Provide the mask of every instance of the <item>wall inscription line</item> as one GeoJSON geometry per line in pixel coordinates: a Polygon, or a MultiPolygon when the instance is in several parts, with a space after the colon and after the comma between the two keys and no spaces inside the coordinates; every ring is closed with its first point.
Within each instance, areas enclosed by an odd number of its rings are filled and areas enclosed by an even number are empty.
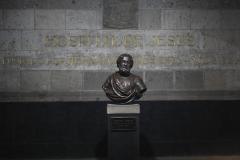
{"type": "MultiPolygon", "coordinates": [[[[13,66],[28,67],[31,69],[35,68],[40,69],[43,67],[53,67],[57,69],[66,69],[72,66],[92,66],[96,69],[102,66],[108,67],[114,65],[117,55],[105,54],[87,55],[81,54],[77,55],[71,55],[63,57],[52,56],[50,57],[42,57],[20,56],[4,56],[0,57],[0,66],[10,67],[13,66]]],[[[182,67],[186,66],[191,68],[192,67],[207,67],[218,66],[222,68],[231,66],[235,67],[240,65],[240,55],[236,55],[225,57],[227,56],[217,55],[218,54],[213,55],[205,54],[206,55],[196,54],[191,54],[169,55],[160,55],[149,54],[145,55],[139,55],[134,57],[135,63],[136,68],[147,67],[151,66],[151,69],[162,67],[175,67],[179,66],[182,67]]]]}
{"type": "Polygon", "coordinates": [[[162,34],[156,35],[152,35],[148,36],[141,34],[127,34],[122,36],[111,34],[106,34],[98,35],[100,34],[92,35],[76,35],[72,36],[72,35],[68,36],[66,35],[46,35],[44,39],[44,43],[45,47],[78,47],[99,48],[116,48],[120,47],[129,48],[136,48],[151,47],[172,46],[194,46],[195,44],[195,36],[189,33],[184,33],[186,34],[178,34],[160,35],[162,34]]]}

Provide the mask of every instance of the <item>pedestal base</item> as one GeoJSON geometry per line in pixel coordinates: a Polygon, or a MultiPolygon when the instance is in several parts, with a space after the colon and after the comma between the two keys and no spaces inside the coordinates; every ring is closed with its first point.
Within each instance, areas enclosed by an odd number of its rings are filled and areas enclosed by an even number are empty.
{"type": "Polygon", "coordinates": [[[108,156],[110,160],[138,160],[139,156],[139,120],[140,108],[139,104],[125,105],[121,105],[109,104],[107,105],[108,123],[108,156]]]}

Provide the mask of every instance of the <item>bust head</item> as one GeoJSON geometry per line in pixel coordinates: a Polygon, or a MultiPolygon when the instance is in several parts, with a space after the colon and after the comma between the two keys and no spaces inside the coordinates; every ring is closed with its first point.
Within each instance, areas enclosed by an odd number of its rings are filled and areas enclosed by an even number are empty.
{"type": "Polygon", "coordinates": [[[119,69],[119,73],[123,75],[129,75],[130,73],[130,71],[133,66],[133,59],[131,55],[127,54],[122,54],[118,57],[117,62],[117,66],[119,69]]]}

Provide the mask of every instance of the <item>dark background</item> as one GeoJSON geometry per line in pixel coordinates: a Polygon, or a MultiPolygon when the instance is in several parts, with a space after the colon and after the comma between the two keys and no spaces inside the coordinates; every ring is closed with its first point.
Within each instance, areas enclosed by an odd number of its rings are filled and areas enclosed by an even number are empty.
{"type": "MultiPolygon", "coordinates": [[[[42,102],[12,103],[0,103],[0,158],[62,158],[107,157],[107,135],[106,106],[107,102],[42,102]]],[[[240,101],[146,101],[140,102],[141,106],[140,126],[141,130],[140,141],[140,150],[141,156],[147,157],[164,156],[203,155],[232,155],[240,153],[240,115],[240,101]]]]}

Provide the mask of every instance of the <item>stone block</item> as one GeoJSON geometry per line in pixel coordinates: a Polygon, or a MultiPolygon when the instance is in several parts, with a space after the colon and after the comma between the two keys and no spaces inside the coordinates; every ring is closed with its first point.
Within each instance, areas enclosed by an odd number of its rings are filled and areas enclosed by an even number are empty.
{"type": "Polygon", "coordinates": [[[104,28],[121,29],[127,29],[131,28],[135,29],[138,28],[137,11],[138,13],[138,4],[137,0],[130,0],[126,1],[118,0],[103,0],[103,26],[104,28]]]}
{"type": "Polygon", "coordinates": [[[57,9],[55,10],[40,9],[35,11],[35,25],[36,29],[65,29],[65,10],[59,10],[57,9]]]}
{"type": "Polygon", "coordinates": [[[141,9],[146,8],[151,8],[168,9],[182,9],[189,8],[189,0],[166,0],[168,1],[164,0],[139,0],[140,7],[141,9]]]}
{"type": "Polygon", "coordinates": [[[102,6],[102,0],[90,0],[92,1],[84,0],[1,0],[0,3],[0,9],[35,9],[33,8],[42,9],[94,9],[101,8],[102,6]]]}
{"type": "Polygon", "coordinates": [[[21,0],[1,0],[0,3],[0,8],[3,9],[21,9],[23,6],[21,2],[19,1],[21,0]]]}
{"type": "Polygon", "coordinates": [[[240,1],[238,0],[223,0],[225,1],[220,1],[221,7],[223,9],[239,9],[240,7],[240,1]]]}
{"type": "Polygon", "coordinates": [[[139,10],[139,29],[161,29],[161,10],[157,9],[143,9],[139,10]]]}
{"type": "Polygon", "coordinates": [[[22,5],[22,7],[20,8],[25,9],[36,9],[37,5],[37,1],[39,0],[16,0],[14,1],[19,1],[22,5]]]}
{"type": "Polygon", "coordinates": [[[206,49],[228,49],[226,50],[233,49],[237,49],[239,45],[239,37],[238,37],[240,32],[235,30],[210,30],[212,31],[205,30],[204,32],[203,30],[204,43],[203,48],[206,49]]]}
{"type": "Polygon", "coordinates": [[[240,11],[239,9],[237,10],[224,10],[220,12],[222,12],[221,15],[222,13],[221,24],[221,28],[224,29],[240,29],[240,20],[239,22],[240,16],[240,11]]]}
{"type": "Polygon", "coordinates": [[[3,10],[0,9],[0,29],[4,28],[3,27],[3,10]]]}
{"type": "Polygon", "coordinates": [[[4,28],[9,29],[34,29],[34,10],[30,9],[22,10],[9,9],[11,10],[5,10],[4,13],[4,28]]]}
{"type": "Polygon", "coordinates": [[[0,91],[3,92],[19,91],[20,87],[20,73],[19,71],[7,70],[0,70],[0,91]]]}
{"type": "Polygon", "coordinates": [[[103,71],[89,71],[84,73],[84,90],[101,90],[102,92],[102,86],[103,84],[106,80],[113,72],[103,71]]]}
{"type": "Polygon", "coordinates": [[[86,0],[36,0],[36,8],[43,9],[97,9],[102,7],[102,0],[90,0],[92,1],[86,0]]]}
{"type": "Polygon", "coordinates": [[[21,72],[21,90],[24,91],[37,91],[39,92],[48,91],[50,87],[50,71],[42,71],[28,70],[24,70],[22,71],[21,72]]]}
{"type": "Polygon", "coordinates": [[[212,1],[206,0],[189,0],[189,7],[192,9],[220,9],[221,7],[221,2],[218,0],[210,0],[212,1]]]}
{"type": "Polygon", "coordinates": [[[186,70],[182,71],[175,71],[175,87],[176,89],[187,90],[196,89],[200,89],[200,90],[204,88],[203,72],[202,71],[194,70],[186,70]]]}
{"type": "Polygon", "coordinates": [[[206,90],[224,90],[226,86],[226,75],[224,70],[208,70],[204,71],[204,86],[206,90]]]}
{"type": "Polygon", "coordinates": [[[101,24],[98,18],[98,14],[97,10],[67,10],[66,15],[66,28],[69,29],[99,29],[101,28],[101,24]]]}
{"type": "Polygon", "coordinates": [[[35,0],[35,5],[37,9],[65,9],[68,3],[71,3],[71,1],[67,0],[35,0]]]}
{"type": "Polygon", "coordinates": [[[0,50],[10,50],[8,51],[20,50],[21,48],[21,33],[22,32],[18,31],[11,30],[7,31],[4,30],[0,31],[0,50]]]}
{"type": "Polygon", "coordinates": [[[190,29],[190,10],[162,10],[162,15],[161,21],[162,29],[190,29]]]}
{"type": "MultiPolygon", "coordinates": [[[[40,0],[1,0],[0,3],[0,7],[4,9],[33,9],[37,7],[38,5],[37,1],[42,1],[40,0]]],[[[43,1],[45,0],[41,0],[43,1]]]]}
{"type": "Polygon", "coordinates": [[[25,31],[22,31],[22,49],[25,50],[39,50],[43,48],[44,46],[42,42],[43,38],[44,40],[45,31],[33,30],[29,30],[25,31]]]}
{"type": "Polygon", "coordinates": [[[220,10],[191,10],[191,29],[220,29],[220,22],[221,18],[220,13],[221,15],[220,10]]]}
{"type": "MultiPolygon", "coordinates": [[[[51,49],[51,51],[54,49],[61,49],[63,52],[64,48],[62,47],[65,47],[67,42],[65,32],[64,30],[25,30],[27,31],[22,31],[22,49],[25,50],[46,50],[51,49]]],[[[67,47],[66,48],[67,50],[67,47]]]]}
{"type": "Polygon", "coordinates": [[[226,74],[225,78],[226,76],[226,89],[229,90],[239,90],[240,88],[240,70],[228,70],[227,72],[226,70],[225,76],[226,74]]]}
{"type": "Polygon", "coordinates": [[[150,90],[160,90],[165,89],[163,90],[172,89],[173,87],[173,72],[169,71],[147,71],[145,75],[146,79],[146,85],[149,91],[150,90]]]}
{"type": "Polygon", "coordinates": [[[68,91],[66,92],[78,91],[82,90],[83,86],[83,73],[81,71],[77,71],[71,70],[72,71],[66,70],[54,70],[56,71],[51,71],[51,91],[68,91]]]}
{"type": "MultiPolygon", "coordinates": [[[[66,0],[67,2],[66,7],[69,9],[98,9],[102,8],[102,3],[103,3],[102,1],[104,0],[90,0],[92,1],[86,0],[71,0],[73,1],[66,0]]],[[[57,0],[56,1],[57,3],[57,0]]]]}

